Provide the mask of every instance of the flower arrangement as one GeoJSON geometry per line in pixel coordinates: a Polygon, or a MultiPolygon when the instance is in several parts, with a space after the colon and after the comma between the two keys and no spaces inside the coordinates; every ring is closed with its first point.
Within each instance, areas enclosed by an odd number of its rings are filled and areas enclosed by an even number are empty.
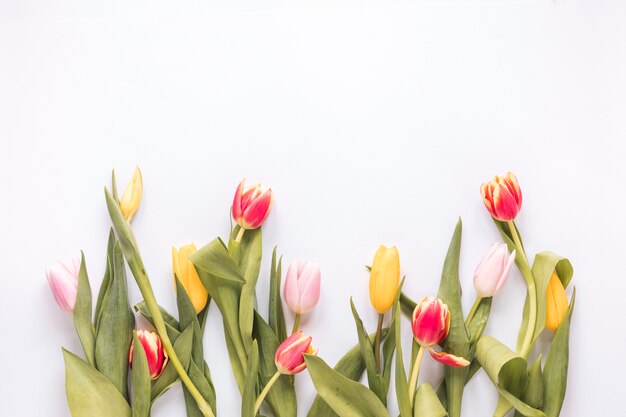
{"type": "Polygon", "coordinates": [[[481,368],[488,375],[500,397],[493,415],[503,417],[513,410],[518,417],[558,417],[566,394],[569,334],[576,290],[568,301],[566,290],[574,271],[568,259],[548,251],[536,254],[531,265],[515,220],[522,208],[522,193],[516,177],[511,173],[483,184],[480,190],[485,205],[504,242],[491,246],[475,270],[473,278],[476,300],[467,315],[462,312],[459,273],[462,225],[458,220],[445,258],[438,294],[421,297],[418,303],[402,291],[399,249],[380,245],[368,269],[370,302],[378,315],[376,330],[370,334],[351,300],[358,343],[332,368],[313,349],[313,337],[300,330],[300,317],[314,309],[320,297],[321,267],[308,260],[291,262],[282,282],[282,260],[274,247],[269,277],[269,311],[265,315],[258,311],[256,289],[262,258],[262,227],[274,203],[274,193],[258,184],[247,188],[244,180],[237,187],[230,210],[235,224],[227,239],[216,238],[198,250],[194,244],[172,249],[172,272],[178,311],[174,315],[158,305],[131,223],[141,204],[143,188],[141,172],[137,169],[120,199],[114,173],[110,190],[105,188],[105,201],[112,225],[108,240],[105,273],[94,304],[84,256],[50,266],[45,273],[58,307],[72,314],[84,357],[64,350],[67,400],[72,417],[117,416],[148,417],[159,396],[180,380],[188,416],[215,417],[217,392],[203,353],[203,335],[211,301],[217,306],[223,320],[224,336],[233,375],[241,395],[241,417],[272,415],[278,417],[297,416],[295,377],[306,369],[318,393],[306,416],[313,417],[389,417],[388,402],[395,401],[401,417],[460,417],[464,388],[481,368]],[[514,262],[525,280],[527,292],[517,344],[513,349],[483,333],[489,320],[492,300],[506,282],[514,262]],[[419,370],[425,352],[444,367],[444,380],[419,383],[419,370]],[[411,321],[412,351],[410,362],[406,367],[402,349],[401,320],[411,321]],[[536,341],[545,328],[554,334],[548,351],[530,356],[536,341]],[[127,265],[144,299],[132,306],[128,293],[127,265]],[[282,300],[293,314],[293,327],[289,333],[282,300]],[[149,325],[136,329],[135,313],[141,315],[149,325]],[[392,373],[395,385],[395,399],[389,398],[392,373]],[[359,382],[364,372],[368,383],[359,382]]]}

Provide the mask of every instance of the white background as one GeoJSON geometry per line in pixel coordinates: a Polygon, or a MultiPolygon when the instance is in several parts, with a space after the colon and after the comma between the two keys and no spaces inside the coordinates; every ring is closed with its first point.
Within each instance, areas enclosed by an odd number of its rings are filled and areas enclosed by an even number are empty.
{"type": "MultiPolygon", "coordinates": [[[[70,316],[61,312],[52,299],[44,275],[46,265],[85,250],[93,288],[101,282],[109,223],[102,191],[114,167],[123,188],[136,163],[144,170],[145,194],[134,228],[160,304],[174,310],[171,274],[171,248],[193,241],[199,246],[229,230],[228,212],[235,187],[243,177],[272,185],[277,204],[264,228],[265,256],[258,288],[261,311],[266,315],[270,250],[276,243],[286,262],[307,257],[322,265],[322,298],[316,310],[302,321],[304,330],[313,335],[321,356],[332,364],[357,341],[348,301],[352,295],[369,329],[375,328],[375,313],[369,304],[366,265],[380,242],[399,246],[407,292],[414,298],[436,293],[443,259],[458,215],[464,220],[461,274],[465,312],[474,301],[471,272],[490,244],[500,239],[477,192],[482,181],[511,169],[517,174],[524,192],[524,205],[518,220],[529,254],[549,249],[571,258],[578,297],[571,333],[571,367],[563,416],[618,415],[623,414],[624,276],[626,88],[626,5],[618,1],[334,1],[302,2],[272,1],[0,1],[0,176],[2,180],[0,311],[0,416],[67,416],[61,346],[80,352],[70,316]]],[[[228,366],[219,311],[212,304],[205,339],[207,357],[218,391],[218,416],[238,416],[240,400],[228,366]]],[[[495,300],[487,332],[513,347],[518,329],[525,288],[517,270],[495,300]]],[[[489,416],[496,402],[496,392],[482,371],[465,390],[463,416],[489,416]]],[[[153,417],[184,415],[182,393],[177,386],[155,404],[153,417]]],[[[302,417],[315,395],[307,372],[296,379],[302,417]]],[[[426,357],[420,380],[438,383],[442,369],[426,357]]],[[[139,301],[139,292],[131,280],[131,299],[139,301]]],[[[406,351],[410,342],[409,326],[405,322],[406,351]]]]}

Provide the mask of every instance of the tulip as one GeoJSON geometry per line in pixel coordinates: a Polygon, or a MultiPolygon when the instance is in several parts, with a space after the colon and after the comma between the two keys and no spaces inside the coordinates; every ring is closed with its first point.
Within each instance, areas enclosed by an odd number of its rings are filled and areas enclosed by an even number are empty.
{"type": "Polygon", "coordinates": [[[196,252],[196,248],[193,243],[182,247],[178,250],[172,248],[173,267],[174,279],[178,279],[188,295],[197,314],[206,306],[208,299],[208,293],[202,283],[194,266],[189,258],[192,254],[196,252]]]}
{"type": "Polygon", "coordinates": [[[260,227],[266,219],[271,209],[273,201],[273,194],[271,189],[264,190],[261,185],[257,183],[247,189],[245,187],[245,178],[239,185],[235,194],[232,206],[232,216],[236,223],[240,226],[240,230],[236,240],[238,242],[240,241],[244,231],[248,229],[256,229],[260,227]]]}
{"type": "Polygon", "coordinates": [[[306,363],[304,358],[304,354],[317,355],[317,349],[313,349],[311,345],[312,338],[309,336],[304,336],[302,332],[298,331],[290,336],[281,343],[278,348],[275,355],[275,363],[277,371],[267,383],[257,398],[253,415],[257,415],[259,409],[263,401],[273,385],[281,375],[294,375],[302,371],[306,368],[306,363]]]}
{"type": "Polygon", "coordinates": [[[412,317],[412,329],[415,340],[419,345],[418,353],[411,373],[409,385],[409,397],[412,404],[418,378],[420,365],[425,349],[428,349],[432,358],[441,363],[449,366],[458,367],[463,367],[467,366],[471,363],[464,358],[443,352],[437,352],[432,349],[433,346],[442,342],[448,335],[450,324],[450,316],[448,307],[440,298],[426,296],[415,307],[412,317]]]}
{"type": "MultiPolygon", "coordinates": [[[[167,353],[163,348],[161,340],[157,332],[140,329],[137,332],[137,337],[141,343],[146,355],[151,379],[153,381],[159,378],[168,363],[168,357],[167,353]]],[[[134,351],[134,340],[132,341],[129,353],[129,363],[132,368],[132,363],[134,351]]]]}
{"type": "Polygon", "coordinates": [[[143,186],[141,173],[138,167],[137,167],[122,196],[120,203],[120,208],[125,219],[130,222],[137,211],[141,203],[143,186]]]}
{"type": "Polygon", "coordinates": [[[297,374],[306,368],[306,364],[304,360],[304,354],[316,355],[318,349],[313,349],[311,345],[312,337],[310,336],[304,336],[302,332],[298,331],[290,336],[281,343],[276,352],[275,359],[275,363],[279,373],[289,375],[297,374]]]}
{"type": "Polygon", "coordinates": [[[546,320],[545,327],[554,332],[556,331],[567,313],[568,309],[568,302],[565,290],[556,272],[553,272],[549,281],[546,294],[547,299],[546,308],[546,320]]]}
{"type": "Polygon", "coordinates": [[[284,299],[288,306],[296,315],[294,323],[293,334],[297,331],[301,314],[305,314],[311,311],[315,307],[319,300],[320,294],[320,284],[321,278],[319,266],[309,261],[295,261],[290,264],[286,274],[284,289],[284,299]]]}
{"type": "Polygon", "coordinates": [[[508,248],[506,244],[494,244],[483,258],[477,267],[474,273],[474,286],[479,298],[491,297],[503,286],[506,281],[515,260],[516,251],[509,253],[508,248]]]}
{"type": "Polygon", "coordinates": [[[522,201],[522,194],[517,179],[510,171],[505,177],[500,177],[496,176],[495,179],[487,183],[482,184],[481,189],[481,193],[486,207],[492,216],[496,219],[502,221],[513,221],[521,209],[522,201]]]}
{"type": "Polygon", "coordinates": [[[390,309],[392,305],[398,290],[400,275],[400,265],[398,249],[395,246],[390,248],[380,245],[377,250],[371,268],[370,273],[369,290],[371,303],[379,314],[383,314],[390,309]]]}
{"type": "Polygon", "coordinates": [[[447,305],[443,303],[440,298],[426,296],[415,307],[412,317],[412,330],[415,339],[420,346],[426,347],[430,347],[438,344],[446,338],[449,330],[450,322],[450,317],[447,305]]]}
{"type": "Polygon", "coordinates": [[[80,261],[78,257],[73,257],[71,263],[67,263],[59,261],[50,266],[46,270],[46,275],[50,288],[55,299],[60,308],[67,312],[73,312],[75,306],[78,288],[78,276],[80,268],[80,261]]]}

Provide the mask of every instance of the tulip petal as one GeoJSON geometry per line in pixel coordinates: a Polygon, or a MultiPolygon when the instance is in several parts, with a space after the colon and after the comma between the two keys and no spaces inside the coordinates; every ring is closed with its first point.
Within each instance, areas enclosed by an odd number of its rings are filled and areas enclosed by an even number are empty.
{"type": "Polygon", "coordinates": [[[470,362],[464,358],[443,352],[437,352],[431,349],[429,351],[432,358],[441,363],[448,366],[457,367],[464,367],[469,366],[470,362]]]}
{"type": "Polygon", "coordinates": [[[235,221],[239,224],[240,220],[243,215],[241,201],[245,184],[245,179],[241,181],[236,190],[231,210],[232,210],[232,215],[235,221]]]}
{"type": "Polygon", "coordinates": [[[271,189],[269,189],[248,204],[244,211],[243,217],[246,228],[255,229],[261,226],[266,219],[270,212],[273,200],[273,195],[271,189]]]}
{"type": "Polygon", "coordinates": [[[506,187],[498,185],[494,188],[493,195],[493,205],[496,216],[494,216],[497,220],[504,221],[511,221],[517,216],[519,209],[514,197],[506,187]]]}
{"type": "Polygon", "coordinates": [[[298,288],[298,272],[300,261],[294,261],[289,265],[285,278],[285,282],[283,292],[283,296],[286,303],[290,309],[295,313],[300,313],[299,299],[298,288]]]}
{"type": "Polygon", "coordinates": [[[300,303],[301,314],[307,313],[313,309],[319,301],[320,293],[320,289],[321,275],[319,266],[307,261],[307,265],[303,271],[301,277],[298,281],[299,290],[299,305],[300,303]]]}

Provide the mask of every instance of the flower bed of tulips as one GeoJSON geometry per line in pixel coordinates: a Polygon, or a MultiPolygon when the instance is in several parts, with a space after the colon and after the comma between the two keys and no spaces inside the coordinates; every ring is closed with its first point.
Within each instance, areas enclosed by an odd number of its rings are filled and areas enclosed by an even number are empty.
{"type": "Polygon", "coordinates": [[[236,190],[231,209],[235,224],[226,240],[218,237],[197,250],[193,243],[171,251],[177,308],[176,314],[159,307],[145,266],[131,225],[142,199],[142,177],[138,168],[120,199],[113,174],[111,189],[105,189],[105,200],[112,226],[108,239],[105,274],[94,302],[84,255],[68,263],[58,262],[45,271],[54,297],[61,308],[71,314],[84,352],[79,356],[64,349],[67,400],[73,417],[125,416],[148,417],[161,394],[181,381],[187,416],[215,416],[218,393],[203,353],[203,335],[211,301],[215,304],[223,321],[224,337],[234,378],[241,395],[241,416],[296,417],[297,405],[294,376],[307,369],[318,394],[306,415],[310,417],[389,417],[388,404],[395,401],[401,417],[460,417],[464,388],[481,369],[488,375],[500,397],[493,416],[558,416],[566,394],[569,332],[575,298],[575,289],[569,302],[565,291],[574,273],[569,260],[550,251],[536,253],[531,263],[514,220],[522,206],[522,194],[516,177],[510,173],[482,185],[480,194],[504,242],[491,247],[474,271],[475,303],[466,315],[462,310],[459,276],[462,224],[457,222],[444,263],[438,294],[415,298],[403,292],[398,248],[380,245],[368,269],[371,304],[379,316],[375,332],[369,333],[351,301],[358,343],[332,368],[314,350],[311,336],[300,331],[300,317],[315,308],[320,296],[320,267],[309,261],[293,261],[289,266],[282,286],[282,260],[273,249],[269,282],[269,311],[257,311],[256,289],[262,257],[262,226],[272,207],[274,194],[257,184],[247,188],[243,180],[236,190]],[[516,347],[509,347],[483,332],[489,319],[492,300],[507,279],[515,263],[528,288],[516,347]],[[418,383],[420,366],[426,354],[444,367],[444,380],[418,383]],[[410,363],[405,364],[402,345],[401,320],[410,320],[413,344],[410,363]],[[128,294],[127,266],[144,299],[133,306],[128,294]],[[540,354],[531,349],[544,329],[554,334],[548,349],[540,354]],[[293,326],[288,330],[282,301],[293,314],[293,326]],[[136,314],[143,316],[145,325],[136,330],[136,314]],[[389,393],[392,374],[396,393],[389,393]],[[365,372],[367,384],[359,382],[365,372]]]}

